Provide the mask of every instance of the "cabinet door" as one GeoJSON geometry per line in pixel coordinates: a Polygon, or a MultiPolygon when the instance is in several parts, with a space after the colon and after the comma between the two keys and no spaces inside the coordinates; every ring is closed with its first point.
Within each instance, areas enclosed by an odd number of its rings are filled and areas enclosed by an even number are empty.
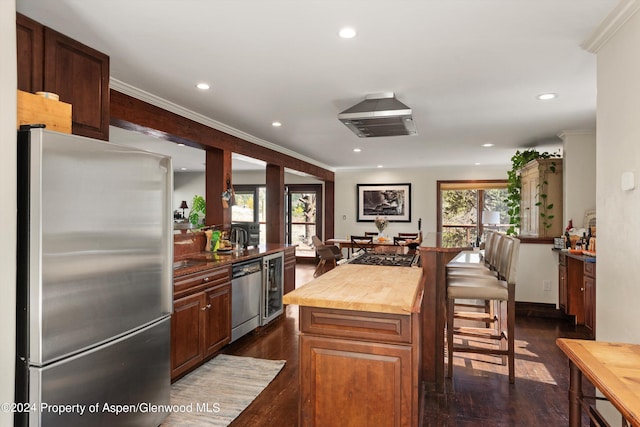
{"type": "Polygon", "coordinates": [[[201,344],[204,340],[204,326],[201,320],[201,314],[206,308],[204,291],[197,294],[174,300],[174,309],[171,321],[171,355],[172,379],[185,372],[202,361],[203,357],[203,349],[201,344]]]}
{"type": "Polygon", "coordinates": [[[284,294],[293,291],[295,288],[295,269],[296,265],[295,248],[292,248],[292,250],[285,250],[284,273],[284,294]]]}
{"type": "Polygon", "coordinates": [[[44,90],[58,94],[61,101],[72,104],[72,134],[101,139],[108,140],[109,122],[109,57],[64,35],[45,27],[44,32],[44,90]]]}
{"type": "Polygon", "coordinates": [[[521,184],[521,235],[526,236],[533,236],[537,235],[537,228],[538,210],[536,204],[536,195],[538,179],[536,174],[537,170],[533,170],[534,174],[530,172],[525,175],[523,173],[521,184]]]}
{"type": "Polygon", "coordinates": [[[225,284],[205,291],[206,309],[204,312],[205,345],[204,354],[205,358],[215,353],[225,345],[230,342],[231,336],[231,289],[230,284],[225,284]]]}
{"type": "Polygon", "coordinates": [[[300,426],[336,426],[345,424],[345,420],[349,420],[349,425],[370,426],[412,426],[412,372],[417,370],[418,366],[412,366],[411,347],[305,335],[301,335],[300,368],[300,375],[303,380],[301,386],[300,426]]]}
{"type": "Polygon", "coordinates": [[[594,336],[595,334],[595,278],[584,276],[584,311],[585,315],[584,322],[585,326],[591,331],[591,335],[594,336]]]}
{"type": "Polygon", "coordinates": [[[39,23],[17,12],[16,17],[17,64],[17,89],[31,93],[43,90],[43,37],[44,27],[39,23]]]}
{"type": "Polygon", "coordinates": [[[567,307],[567,274],[565,265],[559,265],[559,305],[561,310],[566,314],[568,314],[567,307]]]}

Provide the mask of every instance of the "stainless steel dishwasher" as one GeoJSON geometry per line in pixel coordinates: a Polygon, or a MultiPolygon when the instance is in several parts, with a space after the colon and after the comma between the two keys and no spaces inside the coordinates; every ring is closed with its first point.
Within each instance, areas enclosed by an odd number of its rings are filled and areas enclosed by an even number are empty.
{"type": "Polygon", "coordinates": [[[262,258],[232,265],[232,328],[231,343],[260,326],[260,307],[262,287],[262,258]]]}

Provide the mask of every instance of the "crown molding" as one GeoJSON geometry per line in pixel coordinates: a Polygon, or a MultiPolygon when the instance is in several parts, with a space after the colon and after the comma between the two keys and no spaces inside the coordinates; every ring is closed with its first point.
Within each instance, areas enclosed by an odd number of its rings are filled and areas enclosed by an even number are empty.
{"type": "Polygon", "coordinates": [[[618,4],[609,14],[589,37],[582,42],[581,47],[587,51],[593,53],[597,53],[617,32],[640,8],[640,0],[621,0],[618,4]]]}
{"type": "Polygon", "coordinates": [[[596,135],[596,131],[594,128],[593,130],[587,129],[578,129],[576,130],[565,130],[557,134],[558,137],[563,140],[567,137],[569,136],[576,135],[591,135],[595,136],[596,135]]]}
{"type": "Polygon", "coordinates": [[[201,114],[188,109],[126,83],[112,77],[110,77],[110,88],[155,106],[202,124],[217,130],[244,140],[292,157],[299,159],[330,171],[335,172],[335,168],[329,166],[288,149],[282,147],[229,126],[201,114]]]}

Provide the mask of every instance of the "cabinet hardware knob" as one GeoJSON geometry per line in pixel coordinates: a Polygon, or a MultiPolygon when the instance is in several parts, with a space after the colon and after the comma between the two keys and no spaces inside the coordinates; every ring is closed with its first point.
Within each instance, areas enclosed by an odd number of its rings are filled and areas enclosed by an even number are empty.
{"type": "Polygon", "coordinates": [[[203,280],[205,282],[207,282],[211,279],[209,277],[205,277],[203,280]]]}
{"type": "Polygon", "coordinates": [[[205,306],[201,308],[201,311],[203,311],[207,310],[207,306],[205,306]]]}
{"type": "Polygon", "coordinates": [[[581,291],[584,291],[584,288],[580,288],[581,291]]]}

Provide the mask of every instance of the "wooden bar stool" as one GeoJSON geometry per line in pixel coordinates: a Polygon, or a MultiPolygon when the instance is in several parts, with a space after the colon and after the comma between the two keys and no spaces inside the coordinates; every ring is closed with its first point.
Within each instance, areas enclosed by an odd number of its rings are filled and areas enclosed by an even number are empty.
{"type": "Polygon", "coordinates": [[[509,371],[509,383],[515,383],[515,366],[514,362],[515,346],[514,332],[515,316],[515,293],[517,262],[519,254],[519,240],[509,236],[504,236],[501,246],[497,272],[497,277],[487,275],[455,276],[447,277],[447,335],[448,357],[448,377],[451,378],[453,373],[453,352],[462,352],[497,355],[503,357],[503,363],[507,362],[509,371]],[[499,307],[489,318],[486,313],[455,312],[456,300],[478,300],[489,301],[499,307]],[[454,335],[479,337],[497,341],[497,348],[484,348],[469,346],[458,346],[454,344],[454,335]],[[457,326],[453,323],[455,319],[471,320],[483,322],[490,327],[469,327],[457,326]]]}

